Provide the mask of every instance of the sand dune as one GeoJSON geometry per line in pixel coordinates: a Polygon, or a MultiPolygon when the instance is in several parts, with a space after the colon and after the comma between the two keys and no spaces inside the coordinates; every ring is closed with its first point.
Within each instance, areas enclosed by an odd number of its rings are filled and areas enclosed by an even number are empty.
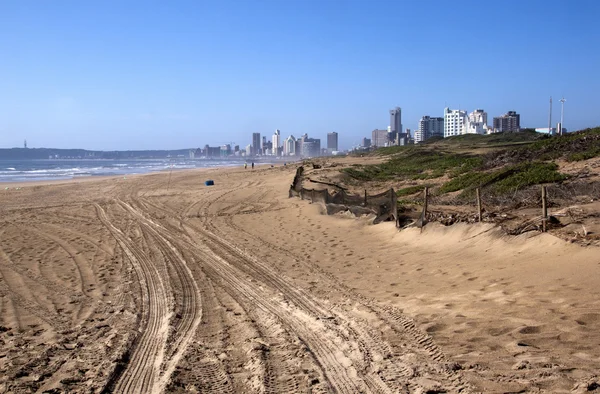
{"type": "Polygon", "coordinates": [[[569,244],[546,233],[509,238],[490,225],[428,225],[422,233],[414,228],[398,232],[390,222],[374,226],[365,219],[321,215],[321,206],[288,197],[287,191],[295,169],[288,167],[191,171],[163,174],[73,182],[28,185],[0,192],[0,392],[60,391],[71,392],[213,392],[217,393],[358,392],[564,392],[594,390],[600,365],[600,288],[597,283],[600,266],[599,249],[569,244]],[[214,188],[202,185],[207,177],[216,180],[214,188]]]}

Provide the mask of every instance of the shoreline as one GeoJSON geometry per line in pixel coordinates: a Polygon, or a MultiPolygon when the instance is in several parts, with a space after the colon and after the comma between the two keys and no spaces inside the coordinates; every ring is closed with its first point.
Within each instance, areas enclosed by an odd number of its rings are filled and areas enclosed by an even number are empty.
{"type": "MultiPolygon", "coordinates": [[[[221,170],[225,171],[229,169],[238,168],[238,164],[234,165],[209,167],[184,168],[164,169],[142,173],[138,173],[115,175],[93,175],[79,176],[63,179],[56,179],[34,180],[28,181],[24,180],[18,181],[4,181],[0,180],[0,190],[5,190],[6,187],[11,188],[19,187],[22,188],[29,186],[39,186],[63,184],[74,183],[86,183],[90,182],[121,178],[134,178],[172,172],[173,174],[182,172],[205,171],[214,171],[221,170]]],[[[258,164],[255,164],[255,169],[261,168],[272,165],[274,163],[262,163],[258,164]]],[[[251,170],[250,165],[247,170],[251,170]]]]}

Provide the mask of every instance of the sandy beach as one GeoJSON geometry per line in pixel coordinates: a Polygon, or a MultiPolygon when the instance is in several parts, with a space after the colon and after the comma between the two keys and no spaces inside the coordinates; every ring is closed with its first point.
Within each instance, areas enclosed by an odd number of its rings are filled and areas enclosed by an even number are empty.
{"type": "Polygon", "coordinates": [[[0,190],[0,393],[53,392],[184,393],[322,393],[587,392],[600,388],[600,253],[598,248],[572,244],[551,235],[535,232],[509,237],[490,224],[444,226],[432,223],[422,229],[397,230],[392,222],[370,225],[367,219],[338,215],[326,216],[319,205],[287,196],[296,165],[270,167],[191,170],[168,173],[17,185],[0,190]],[[213,179],[216,186],[204,187],[205,179],[213,179]]]}

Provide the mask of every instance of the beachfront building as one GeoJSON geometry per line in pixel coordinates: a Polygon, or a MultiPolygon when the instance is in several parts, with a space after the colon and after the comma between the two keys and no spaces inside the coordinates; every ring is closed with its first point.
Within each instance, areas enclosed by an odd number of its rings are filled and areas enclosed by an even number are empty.
{"type": "Polygon", "coordinates": [[[320,139],[309,138],[306,132],[303,136],[296,141],[297,144],[296,149],[296,155],[300,155],[302,157],[316,157],[320,156],[321,150],[321,146],[320,139]]]}
{"type": "Polygon", "coordinates": [[[252,151],[249,155],[259,155],[261,152],[261,137],[260,133],[253,133],[252,138],[252,151]]]}
{"type": "Polygon", "coordinates": [[[437,136],[444,136],[444,117],[437,117],[423,116],[420,120],[418,129],[415,133],[414,139],[415,143],[419,143],[423,142],[432,137],[437,136]]]}
{"type": "Polygon", "coordinates": [[[460,110],[452,110],[447,107],[444,110],[444,138],[448,137],[465,134],[467,125],[468,119],[466,111],[460,110]]]}
{"type": "Polygon", "coordinates": [[[479,134],[481,135],[488,134],[487,113],[481,109],[477,109],[470,113],[468,117],[468,121],[466,127],[466,134],[479,134]]]}
{"type": "Polygon", "coordinates": [[[328,153],[330,153],[334,151],[338,151],[338,133],[336,132],[332,132],[327,134],[327,147],[328,153]]]}
{"type": "Polygon", "coordinates": [[[371,139],[367,138],[363,138],[361,142],[361,147],[366,148],[372,147],[371,146],[371,139]]]}
{"type": "Polygon", "coordinates": [[[371,144],[376,147],[383,147],[388,145],[388,130],[380,129],[376,129],[372,131],[372,135],[371,144]]]}
{"type": "Polygon", "coordinates": [[[516,132],[520,131],[520,115],[513,111],[508,111],[507,113],[499,117],[493,117],[493,132],[516,132]]]}
{"type": "Polygon", "coordinates": [[[285,139],[283,146],[283,152],[284,156],[295,156],[296,152],[296,140],[294,136],[290,135],[289,137],[285,139]]]}
{"type": "Polygon", "coordinates": [[[281,144],[281,139],[280,130],[276,129],[274,135],[273,133],[272,142],[272,153],[275,157],[279,155],[279,148],[281,144]]]}

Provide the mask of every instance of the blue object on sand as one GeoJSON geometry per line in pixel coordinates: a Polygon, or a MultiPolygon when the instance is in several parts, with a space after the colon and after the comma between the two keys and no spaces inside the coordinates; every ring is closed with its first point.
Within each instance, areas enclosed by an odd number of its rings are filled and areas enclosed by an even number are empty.
{"type": "Polygon", "coordinates": [[[208,180],[206,181],[205,182],[205,186],[212,186],[214,185],[214,181],[212,180],[208,180]]]}

